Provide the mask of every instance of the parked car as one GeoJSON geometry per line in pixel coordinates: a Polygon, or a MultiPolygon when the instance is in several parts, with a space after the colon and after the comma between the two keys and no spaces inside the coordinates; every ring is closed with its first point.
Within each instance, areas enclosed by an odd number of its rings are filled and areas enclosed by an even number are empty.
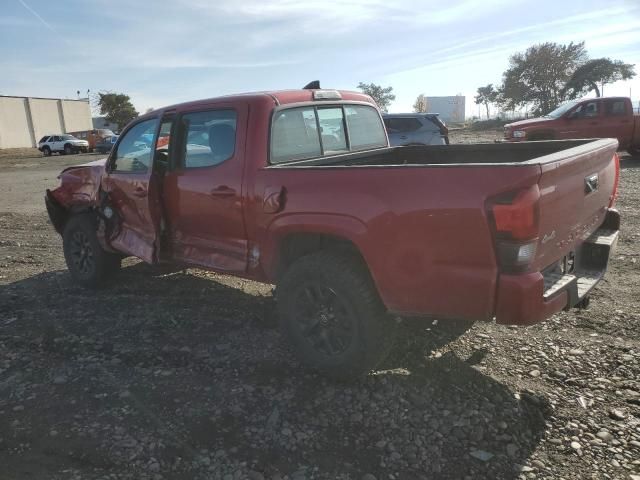
{"type": "Polygon", "coordinates": [[[443,121],[439,119],[438,114],[418,113],[411,113],[407,114],[383,114],[384,123],[388,133],[389,141],[392,146],[413,145],[438,145],[449,144],[448,129],[443,121]]]}
{"type": "Polygon", "coordinates": [[[90,130],[74,132],[70,132],[70,134],[80,139],[88,141],[89,151],[92,152],[96,149],[97,144],[103,142],[107,137],[114,136],[114,132],[109,129],[94,129],[90,130]]]}
{"type": "Polygon", "coordinates": [[[117,141],[118,137],[117,135],[113,135],[106,137],[99,142],[95,146],[95,150],[99,153],[109,153],[117,141]]]}
{"type": "Polygon", "coordinates": [[[640,113],[634,113],[631,98],[623,97],[602,97],[571,101],[561,106],[549,113],[540,117],[514,122],[504,126],[504,139],[510,142],[575,138],[614,138],[618,140],[620,150],[626,150],[633,154],[640,154],[640,113]]]}
{"type": "Polygon", "coordinates": [[[38,144],[38,148],[45,156],[49,156],[55,152],[62,154],[69,154],[81,152],[86,153],[88,150],[88,141],[78,139],[71,135],[67,134],[61,134],[59,135],[46,135],[39,140],[38,144]]]}
{"type": "Polygon", "coordinates": [[[616,139],[528,143],[407,147],[390,147],[380,114],[371,98],[360,93],[313,89],[239,95],[182,104],[144,114],[126,127],[107,159],[65,169],[60,175],[60,186],[45,193],[51,223],[62,236],[65,259],[72,278],[80,285],[96,288],[118,269],[123,256],[135,256],[151,264],[163,262],[189,265],[276,285],[276,298],[282,329],[305,364],[334,377],[353,377],[376,367],[389,349],[396,315],[408,315],[525,325],[537,323],[564,309],[585,304],[591,290],[602,278],[618,234],[620,217],[614,207],[619,175],[616,139]],[[140,140],[160,132],[171,132],[166,146],[149,148],[140,140]]]}

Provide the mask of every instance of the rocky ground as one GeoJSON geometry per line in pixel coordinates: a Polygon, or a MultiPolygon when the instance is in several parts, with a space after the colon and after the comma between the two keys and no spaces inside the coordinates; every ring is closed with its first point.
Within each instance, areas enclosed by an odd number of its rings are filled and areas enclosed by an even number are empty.
{"type": "MultiPolygon", "coordinates": [[[[0,414],[0,479],[358,479],[640,479],[640,203],[640,161],[624,158],[618,207],[624,217],[620,242],[606,279],[594,292],[590,309],[563,313],[536,327],[512,328],[482,323],[470,329],[428,322],[404,324],[393,353],[380,370],[353,384],[333,383],[301,369],[278,334],[270,286],[195,270],[162,270],[129,260],[115,283],[96,293],[73,286],[65,269],[59,237],[52,230],[38,198],[22,193],[55,184],[55,173],[65,164],[96,158],[87,156],[41,158],[17,155],[0,158],[0,414]]],[[[453,133],[453,141],[493,140],[499,133],[462,132],[453,133]]]]}

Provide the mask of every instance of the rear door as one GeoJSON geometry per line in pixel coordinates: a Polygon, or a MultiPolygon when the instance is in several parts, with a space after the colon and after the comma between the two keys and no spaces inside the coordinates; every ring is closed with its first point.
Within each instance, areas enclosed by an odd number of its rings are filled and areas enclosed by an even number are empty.
{"type": "Polygon", "coordinates": [[[117,231],[110,243],[113,248],[137,257],[149,263],[157,261],[159,252],[158,237],[161,216],[158,183],[158,175],[154,172],[153,151],[146,140],[149,135],[156,139],[159,121],[156,117],[140,121],[131,126],[121,137],[109,158],[107,169],[108,173],[103,182],[103,190],[109,195],[109,202],[116,212],[117,231]]]}
{"type": "Polygon", "coordinates": [[[602,224],[613,193],[616,173],[616,164],[614,158],[616,147],[613,142],[606,140],[599,140],[541,158],[541,176],[539,181],[540,199],[539,222],[540,226],[535,265],[539,269],[543,269],[575,249],[576,245],[584,240],[602,224]]]}
{"type": "Polygon", "coordinates": [[[604,113],[603,123],[600,129],[600,136],[604,138],[617,138],[620,145],[620,149],[625,149],[630,145],[633,133],[633,113],[629,111],[630,105],[628,101],[624,99],[617,99],[603,99],[604,113]]]}
{"type": "Polygon", "coordinates": [[[247,105],[236,104],[219,104],[182,112],[178,117],[168,147],[172,155],[170,170],[165,176],[163,184],[163,201],[166,214],[168,242],[175,260],[226,272],[241,273],[247,269],[248,245],[243,213],[243,197],[242,186],[245,138],[248,110],[247,105]]]}

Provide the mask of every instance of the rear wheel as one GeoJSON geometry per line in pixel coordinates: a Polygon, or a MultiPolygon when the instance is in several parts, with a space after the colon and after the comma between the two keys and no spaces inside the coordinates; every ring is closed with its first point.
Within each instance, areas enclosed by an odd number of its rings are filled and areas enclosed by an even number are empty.
{"type": "Polygon", "coordinates": [[[120,268],[121,256],[105,251],[99,244],[96,233],[97,226],[95,216],[88,214],[71,216],[64,229],[63,236],[63,246],[66,263],[69,271],[75,282],[84,287],[91,288],[99,287],[116,271],[120,268]]]}
{"type": "Polygon", "coordinates": [[[52,153],[50,148],[48,146],[44,146],[42,149],[42,152],[44,156],[51,156],[52,153]]]}
{"type": "Polygon", "coordinates": [[[387,355],[391,346],[395,324],[387,314],[368,273],[360,260],[350,255],[327,252],[320,252],[300,258],[286,271],[277,287],[277,301],[282,330],[292,344],[298,357],[305,365],[333,378],[348,379],[363,375],[377,366],[387,355]]]}
{"type": "Polygon", "coordinates": [[[640,157],[640,147],[632,147],[628,149],[628,152],[631,156],[636,157],[640,157]]]}

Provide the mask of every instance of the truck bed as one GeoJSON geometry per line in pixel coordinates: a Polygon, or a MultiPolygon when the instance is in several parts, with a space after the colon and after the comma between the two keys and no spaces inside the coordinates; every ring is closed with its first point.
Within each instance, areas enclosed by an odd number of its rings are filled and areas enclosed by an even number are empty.
{"type": "MultiPolygon", "coordinates": [[[[616,139],[539,141],[538,142],[411,147],[397,147],[270,166],[261,170],[256,182],[256,192],[262,192],[281,184],[286,192],[286,207],[275,217],[265,217],[265,228],[272,231],[298,217],[308,230],[350,238],[362,253],[385,304],[392,311],[401,313],[428,312],[434,316],[475,319],[492,319],[497,309],[495,293],[498,283],[511,278],[521,279],[518,274],[510,276],[498,270],[492,223],[488,210],[489,203],[514,191],[537,186],[539,193],[537,221],[539,231],[534,257],[529,266],[529,280],[540,292],[532,297],[543,299],[543,273],[580,249],[580,245],[603,224],[615,190],[616,172],[614,157],[618,143],[616,139]],[[586,191],[586,180],[595,177],[594,191],[586,191]]],[[[526,311],[543,311],[518,303],[521,314],[501,314],[504,323],[527,317],[526,311]]]]}
{"type": "Polygon", "coordinates": [[[409,146],[391,147],[377,150],[331,156],[270,166],[270,168],[285,168],[309,166],[399,166],[408,165],[412,166],[445,165],[527,165],[551,162],[574,155],[598,149],[608,144],[611,140],[578,139],[580,140],[564,140],[510,143],[463,144],[449,145],[409,146]]]}

